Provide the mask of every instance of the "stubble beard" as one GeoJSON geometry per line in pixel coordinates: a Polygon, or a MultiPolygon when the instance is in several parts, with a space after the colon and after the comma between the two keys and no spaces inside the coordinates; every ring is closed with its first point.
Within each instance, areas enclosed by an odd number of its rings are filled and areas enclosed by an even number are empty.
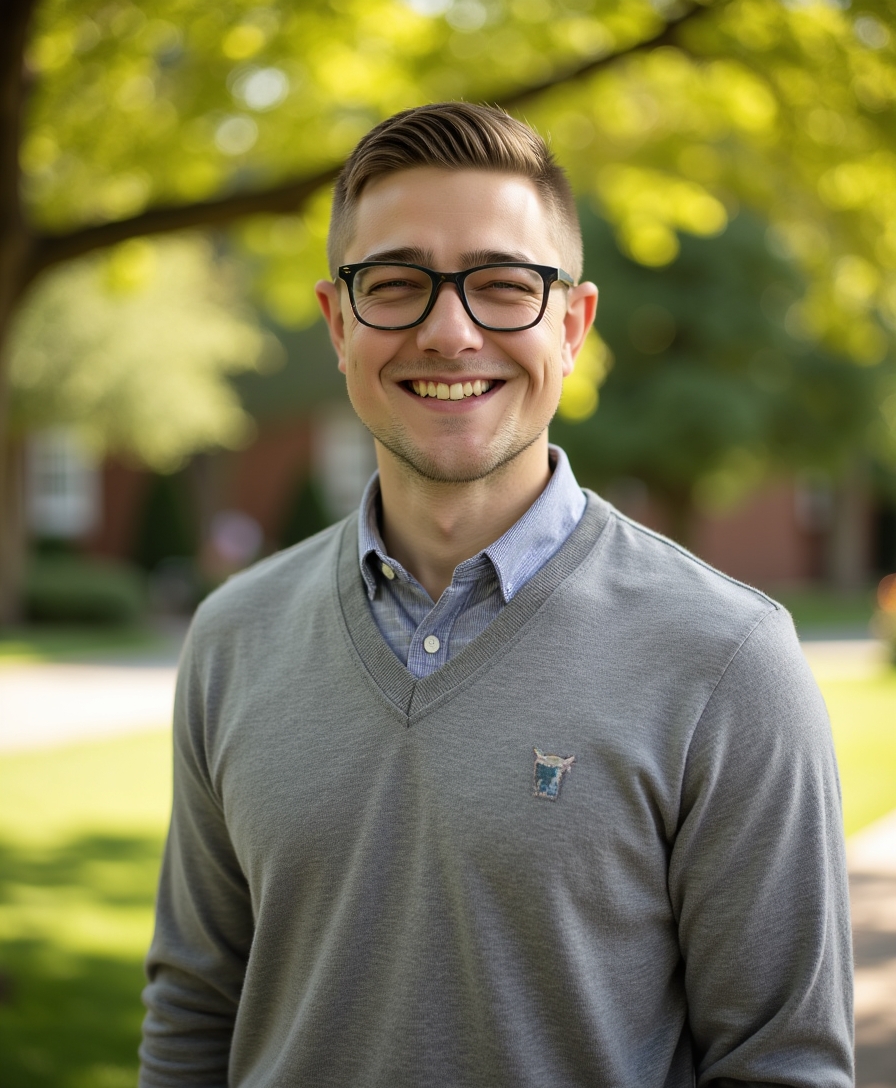
{"type": "Polygon", "coordinates": [[[502,428],[479,454],[471,450],[468,457],[458,457],[454,454],[449,458],[442,459],[419,447],[401,428],[374,429],[362,420],[374,439],[394,456],[409,473],[430,483],[447,484],[465,484],[475,482],[500,473],[541,437],[547,426],[547,421],[541,429],[520,435],[511,433],[510,428],[502,428]]]}
{"type": "MultiPolygon", "coordinates": [[[[478,448],[469,445],[464,449],[463,437],[468,423],[462,419],[443,418],[441,422],[446,449],[444,457],[438,452],[439,438],[430,440],[437,452],[433,452],[416,441],[402,421],[396,419],[387,424],[371,425],[355,402],[349,382],[349,398],[358,418],[376,441],[393,456],[409,475],[428,482],[443,485],[461,485],[475,482],[503,472],[544,434],[554,413],[539,421],[531,421],[530,426],[521,430],[516,418],[504,418],[490,438],[478,448]]],[[[393,369],[389,376],[392,381],[399,382],[420,372],[420,364],[404,364],[393,369]]],[[[469,367],[457,368],[449,363],[441,368],[443,372],[465,374],[469,367]]],[[[505,381],[516,376],[516,367],[507,367],[505,381]]],[[[491,364],[490,371],[497,375],[495,365],[491,364]]]]}

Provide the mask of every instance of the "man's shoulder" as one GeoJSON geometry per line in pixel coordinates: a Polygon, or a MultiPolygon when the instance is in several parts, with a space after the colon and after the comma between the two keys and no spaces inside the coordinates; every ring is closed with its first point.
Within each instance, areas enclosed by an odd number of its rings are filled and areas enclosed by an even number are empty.
{"type": "MultiPolygon", "coordinates": [[[[595,594],[607,602],[618,618],[647,627],[661,628],[686,643],[708,639],[741,640],[765,619],[773,615],[779,616],[785,629],[792,627],[789,615],[781,605],[765,593],[713,567],[676,542],[626,516],[605,503],[606,518],[599,546],[595,551],[590,580],[595,594]]],[[[603,504],[595,495],[588,500],[603,504]]]]}

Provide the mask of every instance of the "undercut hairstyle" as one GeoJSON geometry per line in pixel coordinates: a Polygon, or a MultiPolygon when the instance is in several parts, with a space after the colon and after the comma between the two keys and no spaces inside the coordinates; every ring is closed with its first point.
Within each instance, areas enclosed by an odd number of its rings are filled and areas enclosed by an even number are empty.
{"type": "Polygon", "coordinates": [[[532,181],[553,224],[557,246],[566,271],[578,281],[582,273],[582,235],[574,196],[567,176],[539,134],[498,108],[458,101],[432,104],[405,110],[381,122],[363,137],[347,160],[336,181],[327,247],[330,270],[334,277],[353,236],[358,202],[365,186],[373,180],[393,172],[421,167],[432,167],[453,171],[473,169],[518,176],[532,181]]]}

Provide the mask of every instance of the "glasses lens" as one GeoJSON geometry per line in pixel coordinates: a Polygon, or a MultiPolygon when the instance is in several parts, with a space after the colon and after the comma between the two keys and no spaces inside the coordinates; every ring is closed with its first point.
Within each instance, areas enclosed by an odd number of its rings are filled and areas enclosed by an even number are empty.
{"type": "Polygon", "coordinates": [[[470,274],[464,281],[465,293],[470,309],[478,321],[493,328],[502,329],[513,329],[528,325],[536,320],[542,307],[545,291],[545,284],[540,273],[526,267],[501,265],[482,268],[470,274]]]}
{"type": "Polygon", "coordinates": [[[387,328],[412,324],[422,316],[430,297],[432,284],[429,276],[418,270],[399,265],[395,266],[382,265],[364,268],[355,275],[353,286],[353,293],[356,308],[361,318],[370,324],[387,328]]]}

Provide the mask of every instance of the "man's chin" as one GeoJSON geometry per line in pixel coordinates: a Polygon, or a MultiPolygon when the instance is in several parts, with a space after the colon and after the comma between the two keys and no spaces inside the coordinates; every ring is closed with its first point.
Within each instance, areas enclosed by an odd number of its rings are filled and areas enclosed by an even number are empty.
{"type": "Polygon", "coordinates": [[[409,472],[421,479],[431,483],[457,485],[473,483],[503,472],[526,450],[536,442],[540,435],[536,434],[524,442],[472,450],[468,447],[456,451],[446,447],[435,454],[415,447],[390,435],[374,435],[378,442],[409,472]]]}

